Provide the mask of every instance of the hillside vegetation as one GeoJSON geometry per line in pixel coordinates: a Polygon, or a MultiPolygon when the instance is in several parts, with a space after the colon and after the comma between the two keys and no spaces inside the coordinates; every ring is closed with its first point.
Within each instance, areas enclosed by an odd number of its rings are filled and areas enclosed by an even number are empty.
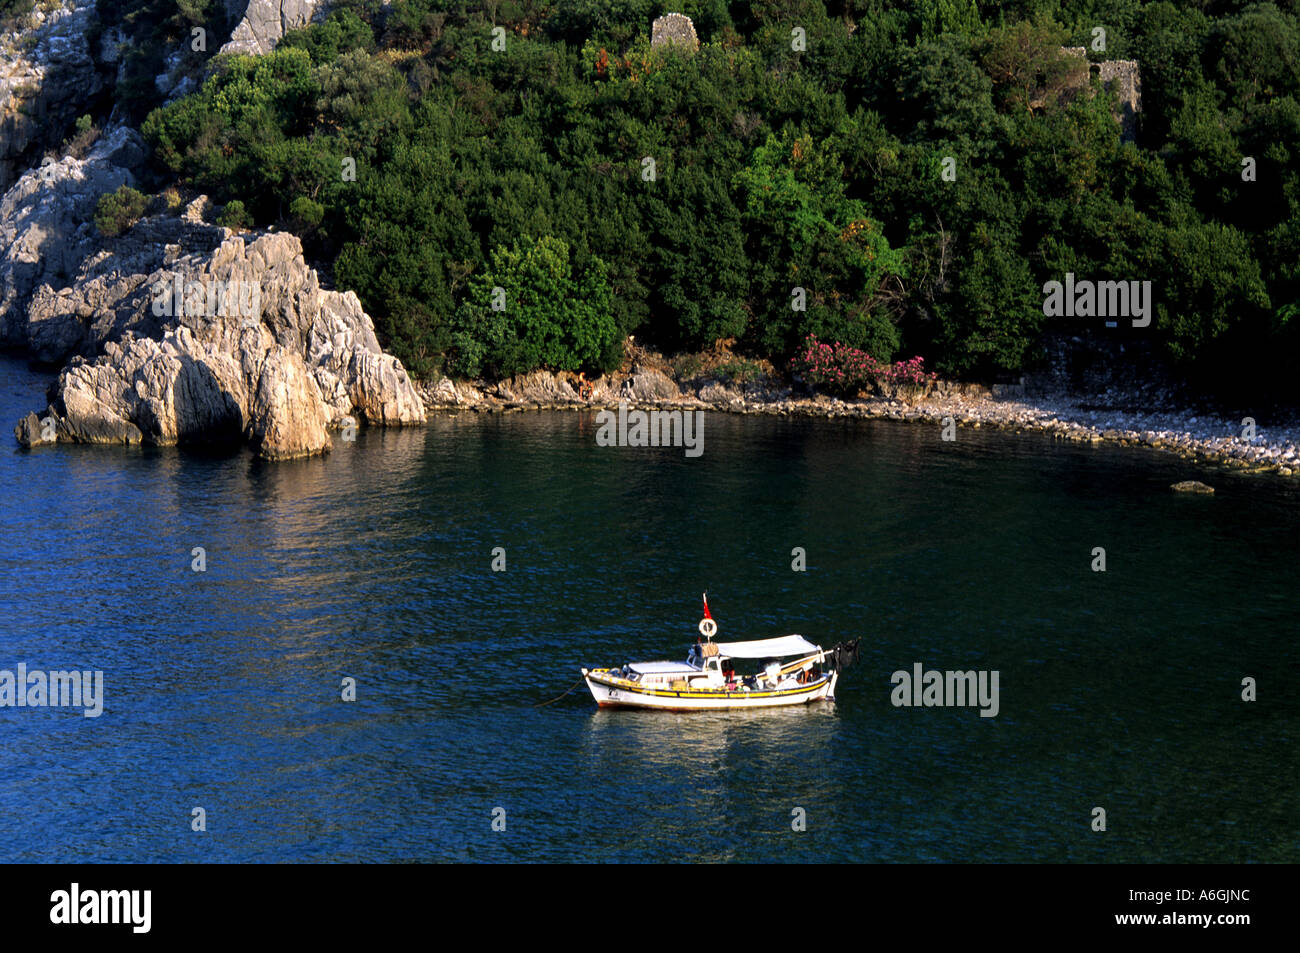
{"type": "Polygon", "coordinates": [[[724,0],[495,0],[485,3],[397,0],[383,16],[377,3],[344,0],[325,21],[289,35],[268,57],[218,57],[202,89],[149,115],[142,128],[167,174],[224,202],[239,201],[255,224],[293,228],[342,287],[356,290],[392,350],[417,374],[502,375],[536,368],[602,370],[617,364],[627,333],[667,349],[699,349],[725,338],[752,356],[786,362],[810,335],[862,349],[881,361],[918,354],[946,375],[995,377],[1031,366],[1048,327],[1151,339],[1190,379],[1223,391],[1282,385],[1300,333],[1300,53],[1298,3],[1086,1],[1060,2],[724,0]],[[1043,317],[1043,284],[1065,276],[1152,282],[1156,310],[1150,328],[1101,331],[1099,320],[1043,317]],[[1060,47],[1092,45],[1100,25],[1107,47],[1089,58],[1139,60],[1143,95],[1136,143],[1123,143],[1112,94],[1070,80],[1082,66],[1060,47]],[[694,17],[700,50],[650,46],[650,21],[667,7],[694,17]],[[1256,181],[1243,181],[1244,158],[1254,159],[1256,181]]]}

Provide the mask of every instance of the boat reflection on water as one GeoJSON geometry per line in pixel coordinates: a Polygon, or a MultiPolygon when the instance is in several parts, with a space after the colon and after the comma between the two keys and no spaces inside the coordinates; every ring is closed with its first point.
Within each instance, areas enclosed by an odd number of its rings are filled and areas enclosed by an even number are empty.
{"type": "Polygon", "coordinates": [[[795,750],[815,759],[819,741],[829,742],[840,721],[835,705],[813,705],[703,713],[679,713],[601,708],[592,708],[587,726],[588,753],[617,757],[625,765],[632,759],[647,769],[658,765],[675,770],[694,763],[714,763],[730,749],[755,747],[760,754],[784,760],[795,750]]]}
{"type": "Polygon", "coordinates": [[[797,806],[824,821],[826,813],[814,805],[832,804],[837,786],[833,771],[836,743],[844,726],[835,704],[699,713],[669,713],[655,710],[593,709],[579,743],[583,777],[575,779],[582,787],[578,829],[604,832],[590,839],[587,860],[641,861],[669,856],[698,862],[726,862],[740,856],[750,859],[771,851],[771,859],[778,859],[792,834],[792,813],[797,806]]]}

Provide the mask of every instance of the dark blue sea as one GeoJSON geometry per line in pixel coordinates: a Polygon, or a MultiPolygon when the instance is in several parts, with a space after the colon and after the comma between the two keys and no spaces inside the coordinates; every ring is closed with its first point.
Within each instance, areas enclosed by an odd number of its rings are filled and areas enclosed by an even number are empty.
{"type": "MultiPolygon", "coordinates": [[[[533,413],[436,417],[422,430],[364,430],[323,458],[278,464],[184,448],[60,447],[0,450],[0,669],[103,671],[103,713],[94,719],[71,707],[0,707],[0,861],[259,862],[430,861],[1295,862],[1300,856],[1297,755],[1300,490],[1283,478],[1206,470],[1152,450],[1067,445],[1042,436],[966,430],[948,444],[932,426],[707,414],[704,450],[597,447],[593,415],[533,413]],[[723,641],[799,633],[823,645],[860,637],[860,662],[843,674],[835,702],[761,712],[679,714],[597,709],[583,688],[539,708],[574,685],[580,667],[686,656],[706,589],[723,641]],[[999,672],[999,709],[894,706],[891,673],[923,668],[999,672]],[[1168,484],[1193,477],[1215,485],[1213,497],[1174,494],[1168,484]],[[794,547],[806,550],[807,571],[792,571],[794,547]],[[1242,700],[1244,678],[1256,679],[1256,701],[1242,700]],[[1106,572],[1093,571],[1095,547],[1105,548],[1106,572]],[[492,571],[494,548],[504,549],[505,571],[492,571]]],[[[8,359],[0,363],[0,420],[7,428],[42,403],[48,376],[8,359]]]]}

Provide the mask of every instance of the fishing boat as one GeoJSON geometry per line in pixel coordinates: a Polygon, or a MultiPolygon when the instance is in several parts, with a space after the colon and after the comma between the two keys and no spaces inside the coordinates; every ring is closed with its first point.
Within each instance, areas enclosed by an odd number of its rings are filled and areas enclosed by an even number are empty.
{"type": "Polygon", "coordinates": [[[839,673],[856,658],[858,639],[825,649],[796,634],[760,640],[724,643],[712,641],[719,628],[708,609],[706,593],[699,631],[703,639],[691,646],[685,662],[661,661],[631,663],[615,668],[581,668],[582,675],[597,704],[602,707],[636,707],[679,711],[770,707],[805,704],[833,698],[839,673]],[[757,673],[740,675],[732,664],[734,660],[759,660],[757,673]]]}

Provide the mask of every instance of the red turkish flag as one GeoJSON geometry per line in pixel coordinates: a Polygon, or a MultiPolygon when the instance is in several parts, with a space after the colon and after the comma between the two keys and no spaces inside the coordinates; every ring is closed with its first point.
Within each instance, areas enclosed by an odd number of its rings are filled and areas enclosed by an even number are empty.
{"type": "Polygon", "coordinates": [[[706,593],[702,595],[704,608],[704,619],[712,619],[712,617],[707,604],[707,595],[706,593]]]}

